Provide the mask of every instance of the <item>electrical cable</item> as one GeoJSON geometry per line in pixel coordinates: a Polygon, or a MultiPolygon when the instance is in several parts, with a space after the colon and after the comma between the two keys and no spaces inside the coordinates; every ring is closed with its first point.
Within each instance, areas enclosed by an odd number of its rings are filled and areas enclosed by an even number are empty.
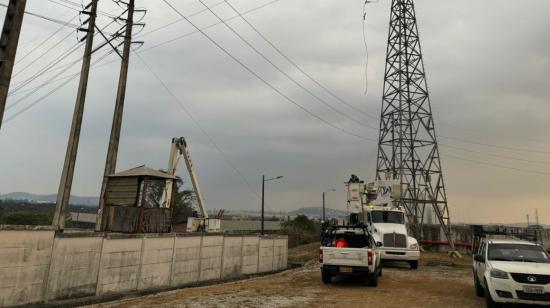
{"type": "Polygon", "coordinates": [[[511,170],[518,171],[526,173],[530,173],[544,175],[550,175],[550,172],[546,172],[538,170],[534,170],[519,168],[508,166],[487,162],[469,159],[448,154],[444,154],[443,157],[446,158],[450,158],[458,160],[465,161],[482,165],[495,167],[498,168],[511,170]]]}
{"type": "Polygon", "coordinates": [[[266,56],[247,40],[237,31],[227,23],[216,13],[201,0],[197,0],[205,7],[233,33],[256,53],[282,74],[289,80],[295,84],[307,93],[329,108],[347,119],[352,121],[361,126],[378,131],[378,128],[367,125],[362,122],[355,119],[351,117],[345,113],[336,108],[311,91],[287,73],[266,56]]]}
{"type": "MultiPolygon", "coordinates": [[[[156,44],[141,51],[143,52],[160,47],[162,46],[173,42],[187,37],[200,32],[199,30],[194,30],[187,33],[165,41],[156,44]]],[[[271,1],[243,12],[243,16],[245,14],[251,13],[258,10],[278,2],[282,0],[273,0],[271,1]]],[[[216,22],[202,28],[200,29],[203,30],[203,31],[209,29],[218,25],[222,24],[222,22],[216,22]]],[[[225,21],[229,21],[238,18],[238,16],[235,16],[225,19],[225,21]]],[[[181,19],[184,20],[186,19],[181,19]]]]}
{"type": "MultiPolygon", "coordinates": [[[[199,32],[197,29],[188,33],[157,45],[142,50],[138,53],[142,53],[162,46],[163,45],[173,42],[177,40],[182,39],[191,35],[199,32]]],[[[274,0],[253,8],[242,13],[245,14],[251,13],[265,7],[280,1],[281,0],[274,0]]],[[[113,63],[117,61],[117,59],[112,60],[100,65],[96,64],[92,64],[91,69],[99,68],[100,67],[113,63]]],[[[56,79],[52,80],[51,83],[63,80],[69,78],[75,79],[75,75],[66,76],[56,79]]],[[[202,30],[205,30],[220,24],[222,22],[218,22],[202,28],[202,30]]],[[[36,87],[29,89],[10,94],[10,95],[17,95],[21,92],[26,92],[34,90],[36,87]]],[[[67,65],[56,68],[52,68],[47,72],[51,72],[63,68],[67,65]]],[[[235,16],[233,17],[226,20],[236,19],[239,16],[235,16]]],[[[40,87],[47,84],[42,84],[37,87],[40,87]]],[[[111,22],[108,26],[114,22],[111,22]]]]}
{"type": "Polygon", "coordinates": [[[362,26],[362,33],[363,41],[365,49],[365,88],[364,95],[366,96],[368,92],[368,74],[369,54],[367,41],[366,34],[366,6],[369,1],[365,0],[363,4],[362,26]]]}
{"type": "MultiPolygon", "coordinates": [[[[181,18],[180,19],[170,22],[164,25],[143,33],[141,35],[137,35],[136,38],[140,38],[151,34],[159,31],[173,25],[183,21],[185,20],[181,18]]],[[[190,18],[197,15],[201,14],[209,10],[205,8],[197,11],[188,15],[187,17],[190,18]]],[[[221,1],[213,4],[212,3],[211,7],[215,7],[220,5],[224,3],[226,1],[224,0],[221,1]]]]}
{"type": "MultiPolygon", "coordinates": [[[[19,75],[47,54],[52,50],[59,45],[70,36],[74,33],[71,32],[47,50],[43,52],[36,58],[14,74],[13,77],[15,77],[19,75]]],[[[53,33],[44,40],[21,58],[18,62],[22,61],[23,60],[28,56],[33,53],[39,48],[47,42],[65,27],[63,26],[59,28],[53,33]]],[[[75,19],[78,15],[71,19],[71,21],[75,19]]]]}
{"type": "MultiPolygon", "coordinates": [[[[8,117],[4,120],[4,124],[8,123],[39,103],[43,101],[43,100],[51,95],[56,92],[63,87],[80,75],[80,72],[73,74],[73,78],[71,78],[67,80],[44,95],[30,104],[20,110],[12,115],[8,117]]],[[[115,51],[111,50],[105,54],[101,57],[94,61],[94,65],[95,64],[102,60],[115,51]]]]}
{"type": "Polygon", "coordinates": [[[282,97],[290,103],[296,106],[308,114],[312,117],[324,123],[328,126],[332,128],[340,131],[345,134],[367,141],[377,142],[377,140],[359,135],[353,132],[351,132],[328,121],[312,112],[285,94],[266,80],[259,75],[248,66],[234,56],[226,49],[222,46],[216,41],[197,26],[174,7],[172,5],[169,1],[163,0],[171,9],[183,18],[196,29],[211,42],[222,51],[246,70],[282,97]]]}
{"type": "Polygon", "coordinates": [[[251,185],[246,178],[240,171],[232,162],[227,155],[218,145],[210,135],[205,130],[191,113],[179,99],[168,87],[166,84],[160,77],[147,63],[139,53],[135,53],[136,55],[145,66],[163,87],[165,90],[173,99],[177,104],[186,114],[199,129],[207,138],[210,142],[223,157],[234,171],[237,173],[246,184],[251,191],[256,197],[261,198],[257,191],[253,189],[251,185]]]}
{"type": "Polygon", "coordinates": [[[512,147],[497,145],[496,144],[484,143],[462,138],[439,135],[438,137],[445,138],[443,139],[453,140],[465,143],[473,144],[481,146],[499,149],[511,151],[521,152],[532,153],[546,154],[550,154],[550,151],[534,150],[527,149],[523,149],[512,147]]]}
{"type": "Polygon", "coordinates": [[[538,160],[524,159],[511,156],[502,155],[484,152],[472,150],[454,146],[447,144],[439,144],[440,146],[466,152],[482,155],[498,158],[499,158],[518,161],[536,164],[549,165],[550,165],[550,162],[538,160]]]}
{"type": "MultiPolygon", "coordinates": [[[[77,29],[79,25],[67,23],[63,21],[53,18],[42,15],[35,13],[27,11],[25,11],[25,14],[40,18],[48,21],[63,25],[66,27],[70,27],[74,29],[77,29]]],[[[7,8],[8,6],[4,4],[0,4],[1,7],[3,7],[7,8]]]]}
{"type": "MultiPolygon", "coordinates": [[[[351,104],[347,102],[339,97],[313,77],[308,73],[278,47],[260,31],[238,10],[227,0],[224,0],[229,7],[249,26],[267,43],[280,55],[285,59],[299,71],[305,76],[318,86],[340,102],[345,105],[357,112],[361,113],[367,116],[377,120],[379,119],[363,111],[351,104]]],[[[379,128],[373,128],[377,130],[379,128]]]]}

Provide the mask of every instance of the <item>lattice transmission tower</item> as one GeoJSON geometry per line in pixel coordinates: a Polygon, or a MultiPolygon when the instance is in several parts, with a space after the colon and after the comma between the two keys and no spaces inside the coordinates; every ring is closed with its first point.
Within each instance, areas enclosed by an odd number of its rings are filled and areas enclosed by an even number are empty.
{"type": "Polygon", "coordinates": [[[454,251],[454,246],[451,236],[450,218],[437,140],[425,73],[413,0],[392,0],[389,34],[388,38],[382,108],[380,123],[377,169],[377,180],[396,179],[401,181],[401,199],[397,202],[406,210],[410,231],[419,239],[423,238],[423,225],[426,211],[432,211],[454,251]]]}

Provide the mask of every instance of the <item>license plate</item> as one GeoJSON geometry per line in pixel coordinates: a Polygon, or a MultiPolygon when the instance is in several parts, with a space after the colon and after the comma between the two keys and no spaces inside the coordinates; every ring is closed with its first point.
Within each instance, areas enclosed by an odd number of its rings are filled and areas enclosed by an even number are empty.
{"type": "Polygon", "coordinates": [[[343,273],[352,273],[353,271],[354,270],[350,267],[340,267],[340,272],[343,273]]]}
{"type": "Polygon", "coordinates": [[[534,294],[544,294],[544,288],[542,287],[527,286],[523,286],[523,290],[525,293],[534,294]]]}

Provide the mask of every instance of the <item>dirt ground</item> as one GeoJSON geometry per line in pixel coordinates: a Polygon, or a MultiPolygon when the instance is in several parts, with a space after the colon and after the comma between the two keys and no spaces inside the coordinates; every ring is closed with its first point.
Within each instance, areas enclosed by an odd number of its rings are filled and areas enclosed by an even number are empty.
{"type": "Polygon", "coordinates": [[[347,307],[484,307],[484,300],[475,296],[471,271],[471,259],[467,256],[460,260],[448,258],[445,254],[424,252],[418,270],[410,270],[406,264],[387,264],[377,287],[371,287],[357,279],[334,279],[331,285],[326,285],[321,282],[319,266],[317,262],[319,244],[312,244],[289,250],[289,260],[294,262],[307,261],[304,267],[288,270],[277,274],[217,285],[184,289],[96,305],[95,307],[242,307],[347,307]]]}

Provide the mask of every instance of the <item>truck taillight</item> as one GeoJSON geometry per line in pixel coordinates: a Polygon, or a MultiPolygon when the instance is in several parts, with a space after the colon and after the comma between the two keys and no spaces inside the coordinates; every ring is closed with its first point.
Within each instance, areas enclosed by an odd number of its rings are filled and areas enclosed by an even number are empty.
{"type": "Polygon", "coordinates": [[[368,253],[368,264],[370,267],[373,263],[373,252],[369,250],[368,253]]]}
{"type": "Polygon", "coordinates": [[[319,251],[319,262],[322,263],[323,263],[323,251],[321,248],[319,251]]]}

